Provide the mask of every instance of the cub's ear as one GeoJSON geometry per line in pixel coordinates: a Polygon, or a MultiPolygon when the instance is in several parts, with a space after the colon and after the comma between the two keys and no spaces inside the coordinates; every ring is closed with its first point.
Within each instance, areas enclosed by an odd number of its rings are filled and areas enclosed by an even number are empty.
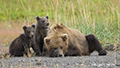
{"type": "Polygon", "coordinates": [[[50,38],[46,37],[44,38],[44,42],[46,46],[50,44],[50,38]]]}
{"type": "Polygon", "coordinates": [[[27,28],[24,24],[22,28],[24,29],[22,30],[26,30],[26,28],[27,28]]]}
{"type": "Polygon", "coordinates": [[[36,19],[39,20],[41,18],[38,16],[36,16],[36,19]]]}
{"type": "Polygon", "coordinates": [[[49,19],[49,16],[46,16],[47,19],[49,19]]]}
{"type": "Polygon", "coordinates": [[[35,24],[33,24],[32,27],[35,28],[35,24]]]}
{"type": "Polygon", "coordinates": [[[66,41],[68,39],[68,35],[67,34],[63,34],[61,38],[64,40],[62,41],[66,41]]]}

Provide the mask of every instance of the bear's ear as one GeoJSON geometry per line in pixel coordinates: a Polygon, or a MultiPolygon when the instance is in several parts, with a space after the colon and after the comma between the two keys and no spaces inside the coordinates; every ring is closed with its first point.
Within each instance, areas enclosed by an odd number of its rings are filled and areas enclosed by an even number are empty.
{"type": "Polygon", "coordinates": [[[41,18],[38,16],[36,16],[36,19],[39,20],[41,18]]]}
{"type": "Polygon", "coordinates": [[[35,24],[33,24],[32,27],[35,28],[35,24]]]}
{"type": "Polygon", "coordinates": [[[68,39],[68,35],[67,34],[63,34],[61,38],[64,40],[62,41],[66,41],[68,39]]]}
{"type": "Polygon", "coordinates": [[[44,38],[44,43],[47,44],[51,43],[50,42],[50,39],[47,37],[44,38]]]}
{"type": "Polygon", "coordinates": [[[49,16],[46,16],[47,19],[49,19],[49,16]]]}
{"type": "Polygon", "coordinates": [[[23,26],[23,30],[26,30],[27,27],[24,25],[23,26]]]}

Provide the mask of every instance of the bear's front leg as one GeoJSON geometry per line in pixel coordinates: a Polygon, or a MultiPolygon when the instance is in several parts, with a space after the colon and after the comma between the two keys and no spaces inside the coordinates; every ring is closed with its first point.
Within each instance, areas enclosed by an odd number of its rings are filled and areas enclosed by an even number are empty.
{"type": "Polygon", "coordinates": [[[41,54],[40,49],[39,51],[39,46],[36,45],[38,44],[32,44],[32,46],[31,46],[34,51],[36,54],[36,56],[40,56],[41,54]]]}
{"type": "Polygon", "coordinates": [[[81,56],[82,54],[80,49],[76,47],[72,49],[68,49],[68,50],[65,54],[65,56],[81,56]]]}

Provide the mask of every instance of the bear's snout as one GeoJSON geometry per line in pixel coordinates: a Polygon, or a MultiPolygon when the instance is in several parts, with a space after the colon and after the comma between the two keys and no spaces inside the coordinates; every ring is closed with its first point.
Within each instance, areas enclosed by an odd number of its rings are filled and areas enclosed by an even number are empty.
{"type": "Polygon", "coordinates": [[[34,33],[32,32],[30,32],[30,37],[33,38],[34,37],[34,33]]]}
{"type": "Polygon", "coordinates": [[[61,57],[64,55],[60,54],[57,56],[61,57]]]}
{"type": "Polygon", "coordinates": [[[63,50],[62,49],[58,49],[58,55],[56,56],[60,57],[64,57],[63,52],[63,50]]]}
{"type": "Polygon", "coordinates": [[[35,35],[31,35],[32,39],[34,36],[35,35]]]}
{"type": "Polygon", "coordinates": [[[49,24],[48,22],[46,26],[49,26],[49,24]]]}

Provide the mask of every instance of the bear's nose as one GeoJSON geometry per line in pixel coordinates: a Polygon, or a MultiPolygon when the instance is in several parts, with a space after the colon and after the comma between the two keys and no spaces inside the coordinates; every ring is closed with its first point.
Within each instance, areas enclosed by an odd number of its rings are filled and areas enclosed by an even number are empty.
{"type": "Polygon", "coordinates": [[[49,24],[50,23],[47,23],[47,27],[49,24]]]}
{"type": "Polygon", "coordinates": [[[34,36],[35,35],[32,35],[32,39],[34,36]]]}
{"type": "Polygon", "coordinates": [[[57,55],[60,57],[62,57],[62,54],[57,55]]]}

